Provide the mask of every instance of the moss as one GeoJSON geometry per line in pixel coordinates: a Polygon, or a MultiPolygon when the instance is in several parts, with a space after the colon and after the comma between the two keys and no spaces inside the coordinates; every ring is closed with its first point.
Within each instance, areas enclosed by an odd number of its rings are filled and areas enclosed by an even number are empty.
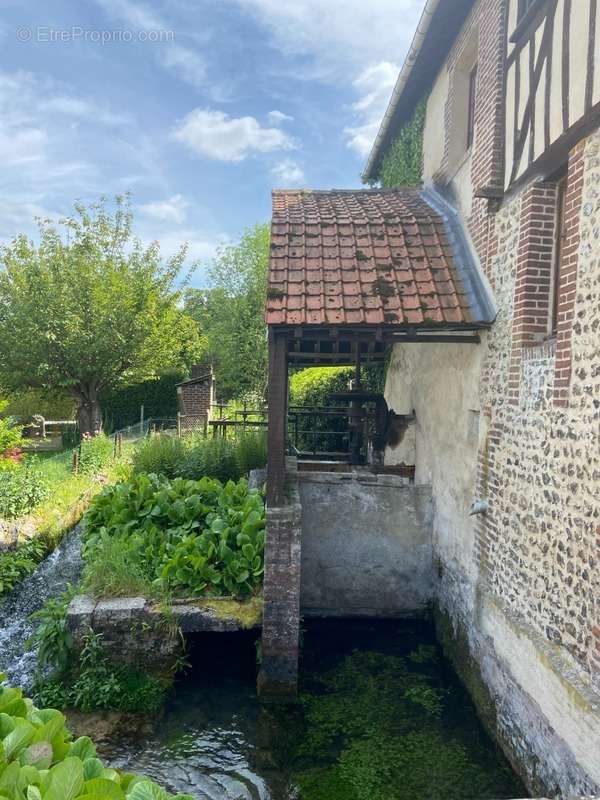
{"type": "Polygon", "coordinates": [[[211,609],[219,619],[227,619],[236,620],[242,628],[247,629],[258,627],[262,623],[263,605],[262,597],[253,597],[245,601],[221,599],[209,599],[203,600],[201,604],[203,608],[211,609]]]}
{"type": "Polygon", "coordinates": [[[481,721],[490,735],[495,738],[497,734],[497,714],[495,704],[492,697],[483,680],[479,666],[471,654],[466,631],[460,627],[455,631],[449,616],[438,607],[435,607],[433,616],[438,639],[446,656],[451,662],[455,670],[472,698],[481,721]]]}

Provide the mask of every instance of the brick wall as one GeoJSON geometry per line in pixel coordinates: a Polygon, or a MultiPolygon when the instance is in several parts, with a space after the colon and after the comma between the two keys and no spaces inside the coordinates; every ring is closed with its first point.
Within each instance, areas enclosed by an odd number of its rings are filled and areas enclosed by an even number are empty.
{"type": "Polygon", "coordinates": [[[189,383],[181,385],[181,410],[183,414],[195,416],[210,416],[211,406],[213,402],[213,380],[211,376],[200,382],[189,383]]]}
{"type": "Polygon", "coordinates": [[[586,142],[584,140],[571,152],[569,160],[567,189],[565,201],[565,241],[562,253],[560,268],[560,289],[558,303],[558,318],[554,388],[555,404],[563,406],[568,406],[571,376],[572,356],[572,333],[577,290],[577,278],[580,241],[580,222],[583,192],[586,142]]]}
{"type": "Polygon", "coordinates": [[[569,160],[566,217],[567,239],[562,256],[557,339],[536,340],[548,331],[549,264],[554,229],[556,188],[547,184],[531,185],[504,203],[494,222],[497,252],[490,260],[490,278],[495,287],[499,316],[488,338],[488,352],[482,372],[481,401],[489,427],[479,449],[478,492],[489,498],[490,512],[477,523],[476,559],[486,586],[550,642],[562,645],[600,688],[600,557],[598,488],[600,480],[600,169],[600,130],[574,148],[569,160]]]}

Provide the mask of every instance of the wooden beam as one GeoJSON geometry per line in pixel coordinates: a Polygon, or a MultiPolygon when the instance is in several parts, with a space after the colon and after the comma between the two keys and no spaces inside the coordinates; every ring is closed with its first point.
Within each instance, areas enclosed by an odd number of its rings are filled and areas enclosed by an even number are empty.
{"type": "Polygon", "coordinates": [[[268,454],[267,477],[267,501],[269,506],[276,507],[284,504],[285,474],[285,440],[286,434],[288,377],[287,341],[285,337],[276,334],[273,329],[269,327],[268,340],[269,362],[268,389],[268,454]]]}

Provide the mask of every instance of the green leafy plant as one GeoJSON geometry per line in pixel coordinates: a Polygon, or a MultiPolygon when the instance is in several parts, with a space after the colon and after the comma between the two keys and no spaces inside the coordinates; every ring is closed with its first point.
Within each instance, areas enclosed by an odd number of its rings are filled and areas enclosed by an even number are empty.
{"type": "Polygon", "coordinates": [[[223,482],[230,480],[237,481],[243,474],[238,458],[236,443],[223,437],[207,438],[199,436],[191,436],[188,440],[186,456],[179,468],[177,475],[189,479],[197,479],[204,476],[216,479],[223,482]]]}
{"type": "Polygon", "coordinates": [[[391,188],[403,186],[420,186],[422,182],[423,136],[426,112],[426,97],[418,104],[412,117],[401,129],[385,155],[382,162],[378,178],[382,186],[386,188],[391,188]]]}
{"type": "Polygon", "coordinates": [[[0,797],[6,800],[111,800],[168,800],[174,797],[184,800],[194,800],[188,795],[171,795],[156,784],[140,776],[106,767],[98,757],[93,742],[86,736],[74,740],[66,725],[65,716],[54,708],[38,709],[30,699],[24,698],[20,689],[10,687],[4,681],[4,676],[0,676],[0,797]]]}
{"type": "Polygon", "coordinates": [[[183,439],[163,433],[144,439],[135,449],[132,460],[134,473],[152,473],[172,478],[177,476],[186,458],[186,448],[183,439]]]}
{"type": "Polygon", "coordinates": [[[76,593],[76,587],[69,586],[67,590],[61,597],[49,599],[40,610],[34,613],[31,618],[37,623],[37,629],[28,642],[28,648],[37,647],[38,664],[42,666],[49,666],[62,670],[66,668],[72,645],[72,638],[67,628],[66,621],[66,614],[68,606],[76,593]]]}
{"type": "Polygon", "coordinates": [[[214,478],[224,483],[230,480],[236,481],[245,476],[253,469],[265,466],[267,458],[265,433],[249,430],[232,439],[226,439],[222,437],[207,438],[202,435],[191,434],[182,438],[178,438],[165,433],[150,437],[137,446],[133,456],[133,473],[155,473],[170,478],[181,477],[191,480],[195,480],[205,477],[214,478]]]}
{"type": "Polygon", "coordinates": [[[35,539],[26,542],[14,549],[0,554],[0,596],[11,591],[22,580],[34,572],[41,560],[48,552],[47,543],[41,539],[35,539]]]}
{"type": "Polygon", "coordinates": [[[113,456],[114,450],[114,445],[111,439],[102,433],[94,436],[84,435],[80,446],[79,471],[85,474],[94,474],[98,472],[110,462],[113,456]]]}
{"type": "Polygon", "coordinates": [[[48,485],[32,460],[23,465],[8,471],[0,471],[0,518],[15,518],[27,513],[41,503],[49,494],[48,485]]]}
{"type": "Polygon", "coordinates": [[[127,666],[111,664],[102,645],[102,636],[90,631],[84,641],[82,651],[75,660],[71,659],[68,668],[59,669],[49,678],[38,675],[33,689],[37,702],[65,707],[73,707],[85,712],[100,710],[115,710],[134,713],[155,713],[164,703],[168,689],[168,684],[127,666]]]}
{"type": "Polygon", "coordinates": [[[259,491],[248,491],[247,481],[220,483],[217,479],[204,478],[194,481],[177,478],[171,481],[162,476],[141,474],[124,483],[106,489],[95,499],[83,522],[84,583],[86,590],[98,596],[128,594],[131,590],[131,579],[134,575],[142,588],[152,586],[157,593],[170,592],[185,596],[216,595],[246,596],[258,590],[262,584],[265,516],[264,503],[259,491]]]}

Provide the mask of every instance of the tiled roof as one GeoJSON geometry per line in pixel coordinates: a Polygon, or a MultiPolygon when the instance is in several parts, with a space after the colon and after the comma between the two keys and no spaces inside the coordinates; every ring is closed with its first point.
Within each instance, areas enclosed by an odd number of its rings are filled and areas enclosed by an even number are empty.
{"type": "Polygon", "coordinates": [[[321,191],[291,190],[274,191],[271,248],[268,281],[266,320],[271,325],[365,324],[370,325],[467,326],[484,321],[473,290],[473,274],[462,263],[449,221],[427,201],[425,194],[415,189],[396,190],[321,191]]]}

